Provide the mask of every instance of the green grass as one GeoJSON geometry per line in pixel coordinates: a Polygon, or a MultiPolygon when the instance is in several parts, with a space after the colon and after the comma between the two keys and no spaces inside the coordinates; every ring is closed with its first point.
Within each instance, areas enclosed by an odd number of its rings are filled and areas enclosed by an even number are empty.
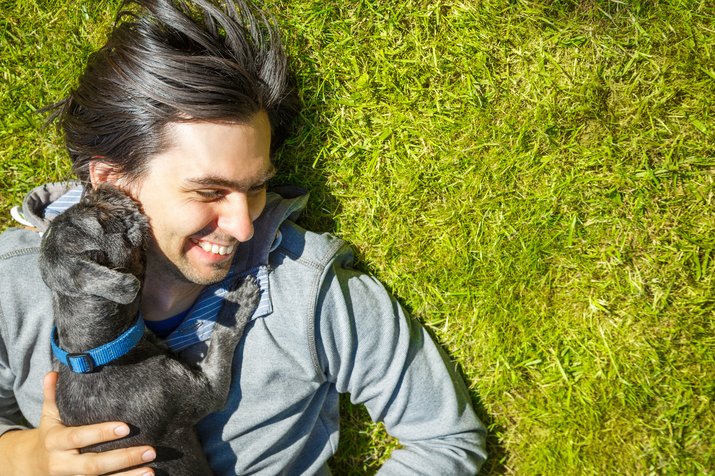
{"type": "MultiPolygon", "coordinates": [[[[270,0],[289,44],[305,106],[298,133],[279,157],[280,182],[298,183],[312,190],[312,203],[302,223],[316,230],[333,232],[355,245],[362,268],[378,276],[457,361],[480,414],[490,428],[488,474],[715,474],[715,294],[715,5],[708,1],[605,1],[507,2],[270,0]]],[[[9,209],[33,184],[70,176],[59,136],[31,112],[61,96],[71,85],[87,54],[102,41],[115,3],[0,0],[3,9],[0,155],[1,209],[9,209]]],[[[373,473],[396,444],[363,411],[346,403],[340,454],[332,463],[336,474],[373,473]]]]}

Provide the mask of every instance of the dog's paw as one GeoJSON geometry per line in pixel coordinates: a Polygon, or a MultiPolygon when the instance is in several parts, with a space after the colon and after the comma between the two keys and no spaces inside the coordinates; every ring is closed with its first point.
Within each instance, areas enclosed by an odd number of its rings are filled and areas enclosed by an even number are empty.
{"type": "Polygon", "coordinates": [[[225,326],[230,327],[237,325],[244,325],[247,320],[252,316],[256,309],[260,300],[260,289],[257,278],[251,274],[241,279],[236,281],[233,288],[227,294],[224,298],[224,303],[218,317],[218,322],[225,326]]]}
{"type": "Polygon", "coordinates": [[[230,290],[225,299],[250,307],[257,305],[260,298],[260,287],[257,278],[252,275],[247,275],[242,279],[237,281],[234,288],[230,290]]]}

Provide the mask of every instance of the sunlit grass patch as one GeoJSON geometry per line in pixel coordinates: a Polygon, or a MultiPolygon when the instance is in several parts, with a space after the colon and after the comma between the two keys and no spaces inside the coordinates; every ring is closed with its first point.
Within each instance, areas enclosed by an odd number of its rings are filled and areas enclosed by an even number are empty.
{"type": "MultiPolygon", "coordinates": [[[[377,275],[450,353],[470,388],[479,413],[490,426],[488,473],[545,474],[711,474],[715,465],[713,286],[715,143],[715,7],[704,1],[658,2],[425,2],[333,2],[272,0],[294,61],[305,108],[297,133],[277,160],[281,182],[297,183],[312,190],[312,201],[302,224],[337,234],[356,246],[361,268],[377,275]]],[[[70,176],[57,134],[38,129],[42,119],[30,112],[63,96],[87,55],[102,39],[114,8],[84,1],[54,8],[25,0],[2,5],[11,12],[3,20],[1,167],[3,186],[0,204],[6,209],[34,184],[70,176]]],[[[381,426],[368,423],[367,414],[346,404],[343,440],[332,466],[337,474],[373,473],[395,445],[381,426]]]]}

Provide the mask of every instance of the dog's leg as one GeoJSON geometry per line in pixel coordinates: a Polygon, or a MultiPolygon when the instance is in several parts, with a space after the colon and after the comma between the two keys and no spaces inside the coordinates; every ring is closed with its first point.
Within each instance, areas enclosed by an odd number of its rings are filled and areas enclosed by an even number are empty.
{"type": "Polygon", "coordinates": [[[242,336],[245,326],[255,310],[260,300],[260,290],[256,278],[249,275],[240,282],[237,287],[229,292],[225,298],[225,302],[219,314],[211,336],[210,343],[206,356],[198,365],[208,380],[211,391],[206,403],[212,411],[220,410],[225,405],[231,382],[232,365],[235,348],[242,336]]]}

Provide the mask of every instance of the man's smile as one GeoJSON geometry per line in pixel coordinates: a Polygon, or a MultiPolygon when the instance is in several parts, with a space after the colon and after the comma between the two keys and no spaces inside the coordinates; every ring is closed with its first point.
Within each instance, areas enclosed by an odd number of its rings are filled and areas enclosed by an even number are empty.
{"type": "Polygon", "coordinates": [[[192,238],[190,241],[200,247],[204,251],[215,255],[219,255],[223,256],[232,254],[235,248],[236,244],[229,245],[225,245],[209,242],[211,241],[194,239],[192,238]]]}

